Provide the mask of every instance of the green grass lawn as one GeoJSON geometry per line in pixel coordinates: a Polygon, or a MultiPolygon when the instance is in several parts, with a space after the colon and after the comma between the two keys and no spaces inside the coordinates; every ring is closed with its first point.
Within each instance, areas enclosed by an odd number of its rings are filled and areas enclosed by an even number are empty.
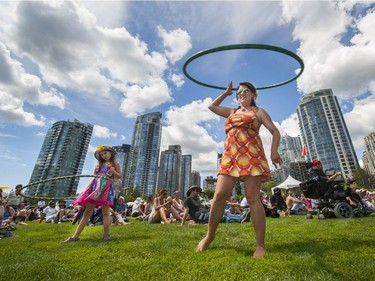
{"type": "Polygon", "coordinates": [[[14,233],[17,237],[0,239],[0,280],[147,280],[174,280],[178,281],[189,280],[299,280],[375,280],[375,215],[365,218],[317,220],[316,216],[311,221],[302,216],[295,216],[276,219],[267,218],[267,253],[265,259],[252,259],[254,248],[254,234],[251,223],[220,224],[215,240],[206,252],[195,253],[195,248],[208,227],[203,225],[182,227],[175,223],[171,225],[151,224],[137,221],[130,225],[111,227],[112,241],[102,241],[103,231],[102,226],[86,227],[82,233],[80,242],[61,245],[59,242],[72,235],[76,227],[69,224],[51,224],[32,222],[25,226],[18,226],[14,233]]]}

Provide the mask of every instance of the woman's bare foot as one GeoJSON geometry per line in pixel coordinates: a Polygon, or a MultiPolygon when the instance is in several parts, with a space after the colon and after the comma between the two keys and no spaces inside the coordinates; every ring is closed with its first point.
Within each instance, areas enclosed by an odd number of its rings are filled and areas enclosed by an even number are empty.
{"type": "Polygon", "coordinates": [[[196,253],[197,252],[205,251],[210,244],[214,239],[215,238],[210,238],[206,236],[199,242],[199,243],[196,249],[196,253]]]}
{"type": "Polygon", "coordinates": [[[255,251],[253,255],[253,258],[263,258],[265,256],[266,250],[264,246],[257,246],[255,251]]]}

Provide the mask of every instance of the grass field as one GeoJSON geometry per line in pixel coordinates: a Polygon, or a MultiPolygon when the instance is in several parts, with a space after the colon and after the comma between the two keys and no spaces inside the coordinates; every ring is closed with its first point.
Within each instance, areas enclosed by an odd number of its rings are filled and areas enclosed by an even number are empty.
{"type": "Polygon", "coordinates": [[[240,223],[221,224],[214,242],[205,252],[198,253],[194,251],[197,244],[206,231],[207,225],[189,226],[151,224],[137,221],[130,225],[111,227],[112,241],[103,241],[103,226],[86,227],[81,236],[81,241],[63,245],[58,243],[73,234],[76,227],[69,224],[51,224],[32,222],[25,226],[18,226],[14,233],[16,237],[0,239],[0,280],[162,280],[284,280],[375,280],[375,215],[365,218],[317,220],[316,216],[311,221],[302,216],[295,216],[276,219],[267,218],[267,255],[262,259],[251,258],[254,247],[254,235],[251,223],[240,223]]]}

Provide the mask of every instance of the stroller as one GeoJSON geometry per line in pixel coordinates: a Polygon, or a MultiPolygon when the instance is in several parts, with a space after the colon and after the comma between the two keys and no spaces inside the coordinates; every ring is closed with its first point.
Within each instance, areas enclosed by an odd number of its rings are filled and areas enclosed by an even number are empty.
{"type": "Polygon", "coordinates": [[[300,183],[300,188],[305,197],[311,199],[315,199],[317,203],[318,219],[333,218],[333,217],[342,218],[351,218],[354,216],[361,217],[370,215],[373,211],[366,206],[361,197],[350,188],[346,188],[354,181],[349,182],[342,180],[328,182],[322,179],[313,179],[308,181],[300,183]]]}

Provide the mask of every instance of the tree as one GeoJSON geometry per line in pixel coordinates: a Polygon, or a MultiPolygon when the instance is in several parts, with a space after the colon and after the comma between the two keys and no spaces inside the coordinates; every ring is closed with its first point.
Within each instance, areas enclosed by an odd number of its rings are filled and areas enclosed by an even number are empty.
{"type": "Polygon", "coordinates": [[[236,197],[241,197],[242,195],[242,190],[241,186],[240,181],[237,181],[235,185],[235,189],[236,197]]]}
{"type": "Polygon", "coordinates": [[[214,194],[214,191],[210,189],[208,189],[204,190],[204,191],[209,199],[212,199],[214,194]]]}
{"type": "Polygon", "coordinates": [[[358,188],[368,188],[366,187],[372,188],[371,186],[373,182],[375,182],[374,176],[370,174],[364,169],[363,169],[359,166],[357,166],[355,172],[353,173],[353,177],[355,181],[358,188]]]}

